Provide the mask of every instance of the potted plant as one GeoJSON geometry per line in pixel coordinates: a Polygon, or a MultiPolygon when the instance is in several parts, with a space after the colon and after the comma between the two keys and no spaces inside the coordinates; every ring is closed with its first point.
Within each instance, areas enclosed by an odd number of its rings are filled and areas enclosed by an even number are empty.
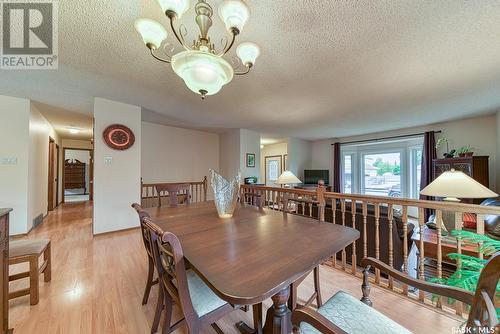
{"type": "Polygon", "coordinates": [[[457,150],[459,157],[469,157],[473,156],[473,148],[469,145],[461,147],[457,150]]]}
{"type": "Polygon", "coordinates": [[[454,150],[454,149],[450,151],[449,148],[449,143],[447,139],[443,137],[439,138],[436,144],[436,149],[438,149],[444,144],[446,144],[446,152],[442,155],[446,158],[452,158],[455,156],[456,150],[454,150]]]}
{"type": "MultiPolygon", "coordinates": [[[[477,286],[481,272],[488,260],[472,256],[456,253],[450,253],[447,256],[458,264],[457,269],[449,278],[433,278],[429,280],[433,282],[461,288],[472,292],[476,291],[477,286]]],[[[474,245],[478,245],[479,250],[483,252],[486,257],[491,256],[500,251],[500,241],[491,238],[485,235],[481,235],[473,232],[462,230],[452,230],[451,235],[467,244],[474,245]]],[[[496,289],[496,298],[500,298],[500,282],[496,289]]],[[[500,308],[496,308],[498,317],[500,317],[500,308]]],[[[454,300],[449,300],[450,304],[454,302],[454,300]]]]}

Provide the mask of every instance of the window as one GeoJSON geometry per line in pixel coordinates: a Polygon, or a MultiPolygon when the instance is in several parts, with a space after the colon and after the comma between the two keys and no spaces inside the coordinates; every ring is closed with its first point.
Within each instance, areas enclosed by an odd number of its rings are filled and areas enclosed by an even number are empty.
{"type": "Polygon", "coordinates": [[[369,195],[411,198],[418,198],[420,183],[423,137],[414,137],[408,139],[388,141],[378,141],[363,143],[355,145],[343,145],[341,149],[342,163],[342,173],[341,178],[343,193],[357,193],[369,195]]]}

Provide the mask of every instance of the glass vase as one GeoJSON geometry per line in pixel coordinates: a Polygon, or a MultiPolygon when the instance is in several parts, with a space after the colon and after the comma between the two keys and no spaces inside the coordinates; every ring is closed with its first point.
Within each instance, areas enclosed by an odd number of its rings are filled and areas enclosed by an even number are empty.
{"type": "Polygon", "coordinates": [[[214,200],[217,210],[218,214],[220,218],[231,218],[235,210],[238,198],[239,191],[240,185],[240,173],[238,172],[237,176],[233,177],[231,180],[227,180],[222,176],[214,170],[210,169],[210,181],[214,194],[214,200]]]}

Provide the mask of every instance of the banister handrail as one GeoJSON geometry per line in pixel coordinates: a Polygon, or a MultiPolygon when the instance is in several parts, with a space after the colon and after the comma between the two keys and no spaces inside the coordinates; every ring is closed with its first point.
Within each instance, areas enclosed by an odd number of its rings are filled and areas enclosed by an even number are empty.
{"type": "MultiPolygon", "coordinates": [[[[384,204],[401,205],[417,207],[425,207],[426,209],[451,211],[460,212],[469,212],[487,215],[500,215],[500,207],[490,206],[481,206],[481,205],[456,202],[435,201],[403,198],[397,198],[385,196],[366,195],[358,194],[350,194],[330,192],[323,191],[323,195],[324,199],[338,199],[362,201],[374,204],[384,204]]],[[[317,195],[317,191],[315,190],[287,188],[253,185],[242,185],[242,188],[247,189],[252,189],[264,191],[269,191],[284,192],[301,195],[317,195]]]]}

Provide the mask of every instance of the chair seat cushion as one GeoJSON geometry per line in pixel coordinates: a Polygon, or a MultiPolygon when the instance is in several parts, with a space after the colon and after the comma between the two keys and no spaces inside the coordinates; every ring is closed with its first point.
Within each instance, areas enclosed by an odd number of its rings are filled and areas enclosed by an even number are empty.
{"type": "Polygon", "coordinates": [[[11,258],[20,256],[31,255],[40,255],[50,242],[50,239],[25,239],[21,240],[13,240],[9,241],[9,257],[11,258]]]}
{"type": "Polygon", "coordinates": [[[204,282],[193,270],[187,270],[187,277],[189,292],[195,312],[201,317],[227,304],[224,300],[220,299],[204,282]]]}
{"type": "MultiPolygon", "coordinates": [[[[340,328],[348,333],[373,333],[382,334],[411,333],[411,332],[371,307],[365,304],[343,291],[339,291],[322,306],[318,310],[318,312],[340,328]]],[[[309,324],[303,322],[300,326],[301,332],[306,334],[321,333],[309,324]]]]}

